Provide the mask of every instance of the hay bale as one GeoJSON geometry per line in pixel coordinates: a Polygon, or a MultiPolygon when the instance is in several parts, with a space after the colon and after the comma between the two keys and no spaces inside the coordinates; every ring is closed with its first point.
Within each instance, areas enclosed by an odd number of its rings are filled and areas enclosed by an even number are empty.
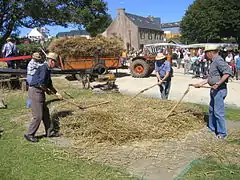
{"type": "Polygon", "coordinates": [[[119,56],[121,53],[123,49],[123,42],[120,38],[116,37],[109,37],[97,36],[97,37],[90,39],[88,39],[84,37],[67,37],[56,39],[53,40],[50,44],[48,48],[49,51],[52,51],[57,53],[63,57],[71,56],[72,57],[82,57],[95,56],[97,52],[101,56],[107,57],[110,56],[119,56]]]}
{"type": "MultiPolygon", "coordinates": [[[[81,105],[87,105],[108,100],[112,102],[111,103],[83,111],[79,110],[72,115],[61,119],[61,130],[65,136],[73,138],[76,143],[80,143],[83,147],[84,144],[93,146],[95,144],[100,143],[121,144],[136,141],[158,139],[176,139],[185,137],[190,131],[200,129],[204,126],[203,118],[204,114],[202,112],[197,106],[189,105],[182,105],[178,107],[175,114],[167,119],[164,118],[166,114],[171,108],[174,103],[170,101],[166,101],[157,99],[139,98],[130,103],[126,103],[129,97],[118,94],[113,94],[97,95],[91,94],[91,96],[81,97],[75,100],[77,103],[81,102],[81,105]]],[[[76,108],[69,105],[61,106],[62,109],[76,108]]]]}

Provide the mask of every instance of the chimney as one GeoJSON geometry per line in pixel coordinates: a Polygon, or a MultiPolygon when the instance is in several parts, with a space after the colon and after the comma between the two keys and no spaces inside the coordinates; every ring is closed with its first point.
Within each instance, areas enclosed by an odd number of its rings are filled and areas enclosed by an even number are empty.
{"type": "Polygon", "coordinates": [[[119,8],[117,9],[118,15],[119,16],[120,15],[124,15],[125,13],[125,8],[119,8]]]}

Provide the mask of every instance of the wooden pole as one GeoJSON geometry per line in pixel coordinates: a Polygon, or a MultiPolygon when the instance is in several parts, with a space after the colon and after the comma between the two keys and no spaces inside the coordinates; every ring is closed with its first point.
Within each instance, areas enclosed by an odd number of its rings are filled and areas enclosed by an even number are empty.
{"type": "MultiPolygon", "coordinates": [[[[190,90],[191,85],[192,86],[190,83],[187,89],[184,93],[180,100],[176,103],[178,104],[175,104],[165,118],[167,119],[176,108],[181,102],[186,95],[187,95],[190,90]]],[[[212,87],[210,86],[200,86],[200,88],[208,88],[208,89],[212,87]]]]}
{"type": "Polygon", "coordinates": [[[130,99],[129,101],[131,101],[139,95],[148,90],[160,84],[158,83],[156,84],[155,84],[149,87],[142,90],[130,99]]]}
{"type": "Polygon", "coordinates": [[[165,118],[167,119],[176,108],[187,94],[190,90],[190,84],[187,89],[184,93],[180,100],[174,105],[165,118]]]}

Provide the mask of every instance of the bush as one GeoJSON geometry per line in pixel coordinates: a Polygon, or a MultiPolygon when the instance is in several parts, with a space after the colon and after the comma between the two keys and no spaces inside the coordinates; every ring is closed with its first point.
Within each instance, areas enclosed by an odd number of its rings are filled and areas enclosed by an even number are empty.
{"type": "MultiPolygon", "coordinates": [[[[42,46],[41,45],[37,43],[31,43],[29,44],[21,44],[17,45],[17,47],[19,50],[19,55],[30,55],[35,52],[40,52],[42,51],[38,48],[42,46]]],[[[45,47],[44,48],[45,50],[45,47]]]]}

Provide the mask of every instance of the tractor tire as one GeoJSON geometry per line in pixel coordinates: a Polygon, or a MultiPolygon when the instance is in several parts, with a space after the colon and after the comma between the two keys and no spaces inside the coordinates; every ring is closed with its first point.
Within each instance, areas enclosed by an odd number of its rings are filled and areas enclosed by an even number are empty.
{"type": "Polygon", "coordinates": [[[149,77],[151,75],[155,68],[155,64],[153,63],[151,63],[150,66],[148,74],[149,77]]]}
{"type": "Polygon", "coordinates": [[[149,74],[150,68],[150,64],[148,64],[145,60],[139,59],[135,60],[130,64],[131,73],[132,77],[139,78],[143,78],[148,76],[149,74]]]}

